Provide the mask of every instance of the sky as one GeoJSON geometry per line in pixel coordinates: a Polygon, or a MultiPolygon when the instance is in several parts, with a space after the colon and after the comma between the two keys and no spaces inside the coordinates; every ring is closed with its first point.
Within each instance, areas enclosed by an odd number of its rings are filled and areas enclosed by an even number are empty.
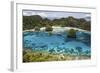
{"type": "Polygon", "coordinates": [[[76,18],[85,18],[86,20],[90,20],[91,16],[91,14],[90,13],[78,12],[68,12],[54,11],[44,11],[30,10],[23,10],[23,16],[28,16],[35,15],[39,15],[43,18],[47,18],[53,20],[53,19],[66,18],[70,16],[72,16],[76,18]]]}

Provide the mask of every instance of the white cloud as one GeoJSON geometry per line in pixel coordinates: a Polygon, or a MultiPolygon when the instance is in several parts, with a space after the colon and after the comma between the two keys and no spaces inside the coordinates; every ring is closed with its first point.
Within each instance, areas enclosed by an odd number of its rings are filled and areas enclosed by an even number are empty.
{"type": "Polygon", "coordinates": [[[23,15],[26,16],[35,15],[36,13],[32,11],[23,11],[23,15]]]}
{"type": "Polygon", "coordinates": [[[47,14],[42,12],[38,12],[30,11],[23,11],[23,15],[25,16],[38,15],[39,15],[44,18],[47,18],[47,14]]]}
{"type": "Polygon", "coordinates": [[[86,14],[85,17],[91,17],[91,14],[86,14]]]}

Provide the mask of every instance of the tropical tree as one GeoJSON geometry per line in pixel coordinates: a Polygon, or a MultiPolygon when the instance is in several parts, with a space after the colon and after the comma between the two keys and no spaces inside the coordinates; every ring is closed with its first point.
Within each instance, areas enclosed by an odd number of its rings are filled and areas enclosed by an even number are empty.
{"type": "Polygon", "coordinates": [[[68,37],[73,38],[77,37],[76,36],[76,30],[72,29],[71,28],[68,32],[68,37]]]}
{"type": "Polygon", "coordinates": [[[77,21],[74,17],[70,16],[67,18],[67,22],[70,27],[76,27],[77,25],[77,21]]]}
{"type": "Polygon", "coordinates": [[[52,26],[48,25],[47,25],[45,30],[48,31],[52,31],[53,30],[52,26]]]}
{"type": "Polygon", "coordinates": [[[89,30],[90,32],[91,28],[90,30],[91,26],[91,21],[90,20],[88,21],[83,18],[78,19],[73,17],[74,16],[71,16],[64,18],[55,19],[51,20],[47,18],[42,18],[41,16],[37,15],[34,15],[30,16],[23,16],[23,30],[26,30],[35,28],[36,26],[41,27],[45,27],[50,26],[48,27],[55,26],[68,27],[77,27],[85,30],[89,30]]]}

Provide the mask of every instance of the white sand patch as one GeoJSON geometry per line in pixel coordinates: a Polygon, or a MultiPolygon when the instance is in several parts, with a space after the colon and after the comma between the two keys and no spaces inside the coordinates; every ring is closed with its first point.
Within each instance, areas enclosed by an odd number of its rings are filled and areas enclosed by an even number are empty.
{"type": "MultiPolygon", "coordinates": [[[[64,27],[56,26],[52,26],[53,30],[52,32],[56,33],[61,32],[67,31],[71,29],[72,29],[85,32],[88,33],[90,33],[90,31],[85,30],[73,27],[64,27]]],[[[42,27],[41,29],[40,27],[40,31],[45,31],[46,27],[42,27]]],[[[29,31],[36,31],[33,29],[29,29],[31,30],[24,30],[24,32],[29,31]]]]}

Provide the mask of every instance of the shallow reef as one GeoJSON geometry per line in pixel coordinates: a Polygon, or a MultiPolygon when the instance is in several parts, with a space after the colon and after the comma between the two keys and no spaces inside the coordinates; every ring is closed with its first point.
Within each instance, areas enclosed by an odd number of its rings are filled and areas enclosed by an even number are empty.
{"type": "Polygon", "coordinates": [[[52,52],[51,54],[51,52],[43,51],[34,51],[30,49],[24,49],[23,52],[23,61],[24,63],[31,62],[40,62],[53,61],[64,61],[77,60],[84,60],[91,59],[91,56],[89,55],[81,54],[77,54],[63,53],[56,53],[52,52]]]}

